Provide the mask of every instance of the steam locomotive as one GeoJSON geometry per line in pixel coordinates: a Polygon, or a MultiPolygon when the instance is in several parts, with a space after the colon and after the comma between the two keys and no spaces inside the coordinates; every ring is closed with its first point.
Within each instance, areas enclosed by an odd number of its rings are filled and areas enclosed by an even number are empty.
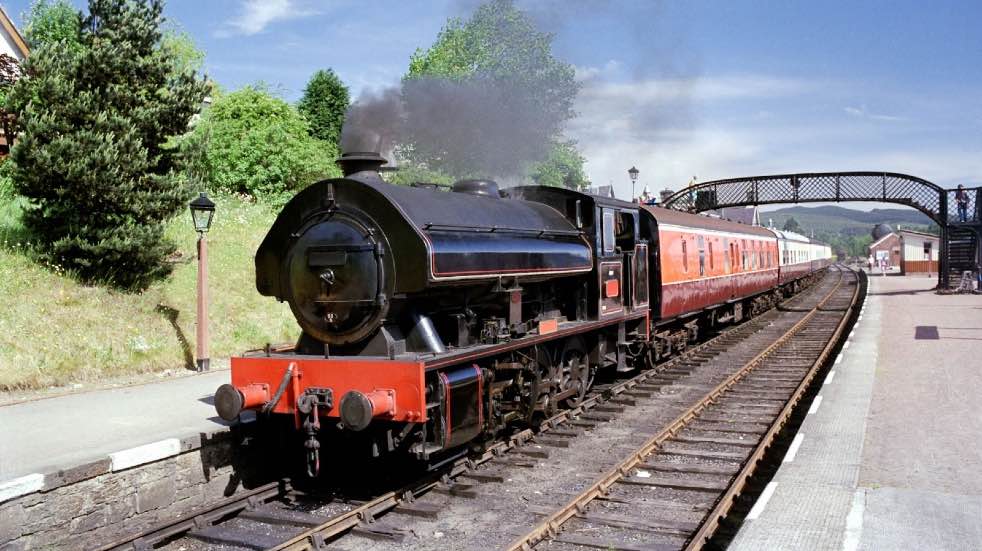
{"type": "Polygon", "coordinates": [[[295,347],[252,352],[231,360],[231,382],[216,390],[215,406],[222,419],[233,420],[246,409],[291,419],[304,441],[311,475],[319,469],[321,440],[373,456],[398,452],[433,461],[513,426],[579,403],[600,371],[645,369],[696,340],[700,331],[753,316],[773,305],[830,263],[831,249],[801,236],[551,187],[527,186],[500,190],[493,180],[463,180],[447,191],[432,185],[398,186],[385,183],[378,171],[386,161],[376,152],[347,152],[338,160],[345,177],[318,182],[297,194],[282,210],[255,255],[258,292],[288,303],[302,331],[295,347]]]}

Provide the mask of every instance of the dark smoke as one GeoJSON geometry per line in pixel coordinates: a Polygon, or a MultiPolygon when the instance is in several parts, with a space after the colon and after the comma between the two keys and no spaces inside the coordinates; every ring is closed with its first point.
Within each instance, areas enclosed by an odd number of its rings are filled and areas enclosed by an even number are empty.
{"type": "Polygon", "coordinates": [[[370,152],[391,153],[393,145],[401,133],[401,127],[405,117],[398,88],[389,88],[376,93],[371,92],[365,93],[353,104],[347,110],[340,141],[341,152],[370,152]]]}
{"type": "Polygon", "coordinates": [[[544,159],[565,117],[546,99],[548,91],[529,90],[524,83],[502,79],[474,77],[466,80],[451,80],[436,78],[417,78],[404,81],[401,87],[363,96],[349,108],[342,134],[342,151],[352,151],[373,139],[368,137],[374,133],[382,136],[381,152],[394,151],[399,159],[442,171],[456,178],[475,177],[497,178],[503,183],[519,181],[531,164],[544,159]]]}

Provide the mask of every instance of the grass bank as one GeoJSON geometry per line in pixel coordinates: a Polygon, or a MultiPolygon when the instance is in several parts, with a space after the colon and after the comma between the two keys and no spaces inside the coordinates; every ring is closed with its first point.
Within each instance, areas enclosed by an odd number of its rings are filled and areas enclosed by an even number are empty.
{"type": "MultiPolygon", "coordinates": [[[[167,236],[179,245],[179,254],[173,276],[138,294],[116,292],[102,287],[83,285],[55,266],[39,265],[34,259],[31,245],[19,222],[20,202],[7,200],[0,207],[0,391],[21,390],[97,381],[122,376],[188,368],[191,364],[195,330],[196,278],[195,239],[188,213],[184,212],[168,223],[167,236]]],[[[218,209],[209,235],[211,358],[225,357],[272,342],[292,341],[299,332],[288,306],[255,291],[253,254],[276,215],[272,209],[229,195],[214,198],[218,209]]]]}

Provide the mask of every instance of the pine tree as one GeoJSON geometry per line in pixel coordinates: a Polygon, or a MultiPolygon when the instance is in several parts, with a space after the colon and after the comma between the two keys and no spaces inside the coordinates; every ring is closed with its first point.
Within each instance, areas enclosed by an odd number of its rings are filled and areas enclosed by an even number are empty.
{"type": "Polygon", "coordinates": [[[24,63],[25,76],[13,87],[8,105],[15,107],[23,135],[11,153],[16,166],[13,177],[16,190],[31,201],[24,215],[25,226],[39,239],[49,260],[75,272],[82,280],[107,282],[126,289],[139,289],[170,272],[164,260],[175,248],[163,238],[164,222],[183,208],[190,189],[178,171],[176,150],[165,145],[169,137],[184,133],[205,94],[205,85],[192,71],[178,73],[161,47],[162,2],[158,0],[90,0],[89,13],[78,30],[80,48],[67,47],[64,40],[40,46],[24,63]]]}
{"type": "Polygon", "coordinates": [[[297,106],[299,111],[305,116],[310,124],[312,136],[337,146],[347,107],[350,101],[349,90],[332,69],[316,71],[308,83],[301,99],[297,106]]]}

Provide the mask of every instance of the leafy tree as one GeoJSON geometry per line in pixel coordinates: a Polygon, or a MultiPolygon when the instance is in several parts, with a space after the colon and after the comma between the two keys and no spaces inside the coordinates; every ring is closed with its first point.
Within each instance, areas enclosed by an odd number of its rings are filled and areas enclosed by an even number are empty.
{"type": "Polygon", "coordinates": [[[204,66],[205,54],[198,48],[189,34],[176,27],[163,30],[160,47],[165,53],[166,58],[170,60],[175,73],[201,72],[204,66]]]}
{"type": "Polygon", "coordinates": [[[547,158],[542,162],[535,165],[530,176],[536,184],[567,188],[577,190],[582,190],[588,187],[590,183],[583,170],[584,158],[577,152],[574,141],[565,141],[554,144],[547,158]]]}
{"type": "Polygon", "coordinates": [[[794,217],[789,217],[783,225],[782,230],[787,231],[799,233],[803,230],[800,225],[794,217]]]}
{"type": "Polygon", "coordinates": [[[296,191],[319,179],[341,175],[334,163],[337,153],[336,145],[310,137],[310,125],[293,107],[258,86],[243,88],[217,98],[195,126],[192,132],[182,140],[181,148],[189,158],[189,167],[193,178],[199,180],[212,190],[247,194],[275,203],[282,203],[296,191]]]}
{"type": "MultiPolygon", "coordinates": [[[[574,116],[573,104],[579,89],[572,66],[555,58],[551,50],[552,35],[538,30],[529,16],[516,8],[512,0],[491,0],[477,8],[469,20],[451,18],[428,50],[416,50],[411,58],[409,69],[403,80],[403,97],[408,105],[407,127],[411,132],[399,152],[414,163],[458,177],[503,169],[502,165],[511,164],[524,174],[531,164],[545,161],[545,166],[555,166],[561,159],[573,164],[561,171],[570,174],[582,173],[582,160],[571,143],[560,140],[563,124],[574,116]],[[420,97],[436,98],[447,97],[421,109],[413,110],[413,102],[420,97]],[[460,96],[477,98],[472,103],[459,102],[460,96]]],[[[558,175],[538,174],[540,179],[558,181],[558,175]]]]}
{"type": "Polygon", "coordinates": [[[78,49],[62,40],[43,45],[24,61],[24,77],[13,86],[8,104],[19,106],[18,121],[23,134],[11,153],[16,166],[12,175],[17,192],[30,200],[24,215],[25,226],[38,238],[48,259],[78,274],[82,279],[109,282],[123,288],[138,289],[170,271],[165,259],[174,249],[164,238],[164,222],[185,207],[189,189],[177,169],[176,151],[165,146],[168,137],[185,132],[204,95],[205,86],[192,72],[177,73],[161,46],[162,1],[158,0],[90,0],[88,16],[81,23],[78,49]]]}
{"type": "Polygon", "coordinates": [[[298,104],[298,110],[306,117],[310,124],[311,135],[316,138],[334,144],[338,144],[346,110],[350,102],[349,89],[331,69],[316,71],[308,83],[298,104]]]}
{"type": "Polygon", "coordinates": [[[80,33],[82,18],[81,14],[74,8],[69,0],[35,0],[25,18],[25,25],[24,34],[28,45],[33,51],[45,46],[61,42],[69,49],[77,53],[82,48],[80,33]]]}

